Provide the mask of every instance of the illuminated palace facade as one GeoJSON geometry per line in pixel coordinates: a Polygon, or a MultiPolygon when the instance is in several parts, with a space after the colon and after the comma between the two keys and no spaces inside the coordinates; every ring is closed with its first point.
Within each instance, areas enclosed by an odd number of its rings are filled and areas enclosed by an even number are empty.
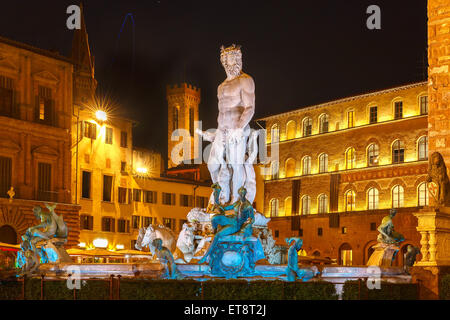
{"type": "Polygon", "coordinates": [[[333,101],[261,119],[266,121],[268,149],[274,151],[278,148],[280,157],[275,159],[273,152],[268,175],[264,176],[264,214],[271,217],[270,226],[278,243],[283,245],[285,237],[300,236],[304,239],[304,248],[308,255],[332,258],[345,265],[361,265],[367,262],[378,234],[377,227],[390,208],[397,208],[398,213],[394,220],[395,229],[406,236],[395,264],[402,265],[403,253],[409,243],[419,247],[420,235],[416,230],[417,220],[412,214],[419,208],[428,204],[429,196],[426,181],[428,166],[428,153],[427,120],[428,108],[427,83],[421,82],[333,101]]]}
{"type": "Polygon", "coordinates": [[[68,245],[73,246],[77,244],[79,235],[78,206],[71,203],[71,156],[70,123],[72,111],[73,85],[73,65],[71,60],[54,52],[44,50],[8,39],[0,37],[0,242],[16,244],[21,242],[21,236],[29,227],[39,224],[31,209],[37,205],[44,207],[44,202],[57,202],[56,211],[63,216],[70,230],[68,245]]]}

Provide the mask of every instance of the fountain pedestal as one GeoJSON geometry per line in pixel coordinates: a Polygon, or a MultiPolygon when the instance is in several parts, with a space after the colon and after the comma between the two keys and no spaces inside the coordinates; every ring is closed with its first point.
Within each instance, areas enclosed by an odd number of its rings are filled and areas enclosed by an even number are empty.
{"type": "Polygon", "coordinates": [[[250,276],[255,272],[255,262],[265,258],[263,248],[259,239],[255,237],[249,237],[245,238],[241,235],[229,235],[221,238],[218,242],[208,259],[209,265],[211,269],[211,274],[218,277],[232,278],[250,276]]]}
{"type": "Polygon", "coordinates": [[[367,266],[376,266],[391,267],[392,263],[396,256],[400,248],[397,245],[393,244],[378,243],[378,244],[374,246],[374,251],[367,262],[367,266]]]}

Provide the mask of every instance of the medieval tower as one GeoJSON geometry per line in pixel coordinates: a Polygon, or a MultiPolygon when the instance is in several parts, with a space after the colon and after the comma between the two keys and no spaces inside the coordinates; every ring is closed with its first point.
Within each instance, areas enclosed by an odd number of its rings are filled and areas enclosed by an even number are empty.
{"type": "Polygon", "coordinates": [[[433,152],[437,151],[442,154],[446,163],[447,169],[450,165],[450,63],[450,2],[447,0],[428,0],[428,64],[429,62],[428,77],[429,111],[428,122],[429,148],[430,157],[433,152]]]}
{"type": "Polygon", "coordinates": [[[182,83],[181,85],[167,86],[166,92],[166,96],[168,103],[168,169],[175,167],[183,163],[177,163],[177,159],[172,159],[172,151],[176,152],[180,157],[181,161],[195,159],[194,148],[195,124],[199,117],[200,89],[186,83],[182,83]],[[183,149],[180,147],[182,142],[183,141],[189,141],[191,145],[183,149]],[[177,135],[173,132],[178,129],[179,131],[179,141],[173,141],[173,136],[175,140],[177,135]],[[185,151],[190,149],[190,154],[185,151]]]}

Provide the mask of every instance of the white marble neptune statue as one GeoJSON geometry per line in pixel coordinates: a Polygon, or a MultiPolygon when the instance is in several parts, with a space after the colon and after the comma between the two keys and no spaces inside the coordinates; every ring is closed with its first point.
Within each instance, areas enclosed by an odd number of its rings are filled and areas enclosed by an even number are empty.
{"type": "MultiPolygon", "coordinates": [[[[221,186],[220,203],[235,203],[239,198],[238,189],[243,186],[247,189],[247,199],[252,203],[255,197],[256,189],[255,175],[253,165],[257,155],[257,131],[251,132],[249,123],[255,113],[255,85],[252,77],[242,71],[242,54],[239,46],[233,45],[227,48],[221,47],[220,60],[228,77],[218,86],[218,127],[214,134],[207,132],[197,131],[206,140],[212,142],[208,165],[213,183],[217,183],[221,186]]],[[[214,198],[211,194],[210,204],[214,204],[214,198]]]]}

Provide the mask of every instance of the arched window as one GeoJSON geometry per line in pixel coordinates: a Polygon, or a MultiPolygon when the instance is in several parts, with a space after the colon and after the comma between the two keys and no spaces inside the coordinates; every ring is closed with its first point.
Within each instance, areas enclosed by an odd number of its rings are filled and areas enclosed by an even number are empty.
{"type": "Polygon", "coordinates": [[[349,212],[355,210],[355,192],[352,190],[350,190],[345,193],[345,211],[349,212]]]}
{"type": "Polygon", "coordinates": [[[278,143],[279,141],[279,126],[278,124],[274,124],[271,129],[271,142],[274,143],[278,143]]]}
{"type": "Polygon", "coordinates": [[[302,199],[302,213],[303,215],[307,215],[310,214],[310,207],[311,201],[309,196],[308,195],[304,195],[302,199]]]}
{"type": "Polygon", "coordinates": [[[302,173],[303,175],[307,175],[311,174],[311,157],[309,156],[305,156],[302,161],[302,173]]]}
{"type": "Polygon", "coordinates": [[[309,136],[312,134],[312,119],[309,117],[308,117],[303,120],[303,135],[304,137],[309,136]]]}
{"type": "Polygon", "coordinates": [[[372,188],[369,189],[367,193],[368,199],[368,210],[374,210],[378,209],[379,197],[379,192],[377,188],[372,187],[372,188]]]}
{"type": "Polygon", "coordinates": [[[404,154],[405,150],[404,148],[404,144],[401,140],[397,140],[393,143],[392,148],[392,163],[400,163],[404,162],[404,154]]]}
{"type": "Polygon", "coordinates": [[[321,194],[318,199],[318,212],[319,214],[323,214],[328,212],[328,199],[327,195],[323,194],[321,194]]]}
{"type": "Polygon", "coordinates": [[[291,215],[292,213],[292,197],[290,196],[286,198],[284,202],[284,206],[285,216],[291,215]]]}
{"type": "Polygon", "coordinates": [[[421,206],[428,206],[429,204],[428,187],[426,182],[422,182],[418,187],[418,205],[421,206]]]}
{"type": "Polygon", "coordinates": [[[373,166],[378,165],[379,148],[377,144],[374,143],[370,145],[369,146],[367,150],[367,158],[368,166],[373,166]]]}
{"type": "Polygon", "coordinates": [[[328,155],[326,153],[322,153],[324,154],[319,155],[319,173],[329,172],[328,171],[328,155]]]}
{"type": "Polygon", "coordinates": [[[278,199],[272,199],[270,202],[270,216],[273,217],[277,217],[278,215],[279,203],[278,199]]]}
{"type": "Polygon", "coordinates": [[[351,147],[349,148],[348,148],[345,154],[346,168],[347,169],[353,169],[355,166],[356,158],[355,153],[355,149],[351,147]]]}
{"type": "Polygon", "coordinates": [[[296,122],[293,120],[291,120],[287,123],[286,128],[286,136],[288,140],[293,139],[296,137],[296,122]]]}
{"type": "Polygon", "coordinates": [[[280,178],[279,177],[279,166],[278,161],[273,161],[271,164],[271,176],[272,180],[280,178]]]}
{"type": "Polygon", "coordinates": [[[291,177],[295,176],[296,163],[294,159],[292,158],[290,158],[286,160],[285,167],[286,177],[291,177]]]}
{"type": "Polygon", "coordinates": [[[401,185],[397,185],[392,188],[392,207],[395,208],[399,208],[404,206],[404,189],[401,185]]]}
{"type": "Polygon", "coordinates": [[[326,114],[324,114],[320,116],[319,121],[319,132],[321,133],[325,133],[329,131],[329,116],[326,114]]]}
{"type": "Polygon", "coordinates": [[[419,138],[418,143],[418,160],[427,160],[428,158],[428,137],[426,136],[422,136],[424,137],[419,138]]]}

